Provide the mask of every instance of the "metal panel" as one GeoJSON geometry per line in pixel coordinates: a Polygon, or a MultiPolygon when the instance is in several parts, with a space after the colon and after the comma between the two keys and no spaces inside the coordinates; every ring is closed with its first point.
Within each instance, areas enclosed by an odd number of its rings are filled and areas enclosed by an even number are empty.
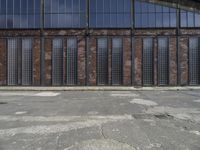
{"type": "Polygon", "coordinates": [[[169,47],[168,38],[158,38],[158,73],[159,81],[159,85],[168,85],[169,79],[169,64],[168,66],[169,62],[169,47]]]}
{"type": "Polygon", "coordinates": [[[33,56],[32,53],[33,55],[32,48],[32,39],[22,39],[22,85],[31,85],[32,83],[32,71],[33,69],[32,64],[33,64],[32,60],[33,56]]]}
{"type": "Polygon", "coordinates": [[[200,84],[200,51],[199,42],[200,42],[199,38],[190,38],[189,41],[189,68],[190,66],[189,70],[191,71],[189,71],[190,77],[190,84],[192,85],[196,85],[200,84]]]}
{"type": "Polygon", "coordinates": [[[123,72],[123,68],[122,70],[123,66],[123,45],[122,41],[123,42],[121,38],[113,38],[112,41],[112,84],[114,85],[118,85],[122,84],[123,72]]]}
{"type": "Polygon", "coordinates": [[[66,61],[67,65],[66,63],[67,68],[66,71],[67,69],[66,76],[66,84],[69,85],[76,85],[77,83],[77,71],[78,67],[77,66],[78,62],[77,59],[78,55],[77,40],[76,38],[68,38],[67,41],[67,59],[66,61]]]}
{"type": "Polygon", "coordinates": [[[52,84],[55,85],[62,85],[63,83],[63,43],[62,39],[56,38],[58,39],[53,39],[53,45],[52,60],[52,68],[53,66],[52,73],[52,84]]]}
{"type": "Polygon", "coordinates": [[[9,85],[17,85],[18,81],[18,72],[16,71],[18,71],[17,67],[18,69],[17,61],[18,61],[17,59],[18,49],[17,47],[18,39],[8,39],[7,44],[7,48],[8,52],[7,57],[8,57],[7,61],[8,59],[8,64],[7,69],[8,67],[7,74],[8,72],[7,77],[8,86],[9,85]]]}
{"type": "Polygon", "coordinates": [[[153,38],[144,38],[143,41],[143,84],[146,85],[152,85],[153,83],[153,38]]]}
{"type": "Polygon", "coordinates": [[[103,85],[108,84],[108,43],[107,38],[99,38],[98,41],[97,45],[98,49],[97,54],[97,82],[99,85],[103,85]]]}

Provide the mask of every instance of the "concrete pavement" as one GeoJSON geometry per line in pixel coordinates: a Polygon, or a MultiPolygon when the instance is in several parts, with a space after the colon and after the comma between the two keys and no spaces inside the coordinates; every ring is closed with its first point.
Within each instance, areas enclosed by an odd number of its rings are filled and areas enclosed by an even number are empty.
{"type": "Polygon", "coordinates": [[[192,90],[169,91],[162,90],[150,91],[152,90],[142,91],[88,91],[0,91],[0,150],[200,150],[200,90],[194,89],[192,90]]]}

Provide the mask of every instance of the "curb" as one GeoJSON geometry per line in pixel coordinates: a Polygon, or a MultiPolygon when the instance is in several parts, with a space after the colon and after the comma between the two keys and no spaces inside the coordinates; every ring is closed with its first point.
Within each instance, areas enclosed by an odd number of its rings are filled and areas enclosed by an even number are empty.
{"type": "Polygon", "coordinates": [[[0,87],[0,91],[187,91],[196,90],[200,90],[200,86],[195,86],[177,87],[134,87],[126,86],[128,87],[120,86],[100,86],[102,87],[97,86],[93,86],[77,87],[41,87],[42,86],[38,87],[33,86],[33,87],[15,86],[3,86],[5,87],[0,87]]]}

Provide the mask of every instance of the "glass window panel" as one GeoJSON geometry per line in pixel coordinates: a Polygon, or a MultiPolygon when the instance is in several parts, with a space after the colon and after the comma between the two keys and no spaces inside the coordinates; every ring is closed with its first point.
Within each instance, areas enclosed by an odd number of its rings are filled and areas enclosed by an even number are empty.
{"type": "Polygon", "coordinates": [[[97,13],[97,23],[98,27],[103,27],[103,14],[99,13],[98,15],[97,13]]]}
{"type": "Polygon", "coordinates": [[[7,28],[13,28],[13,15],[7,15],[7,28]]]}
{"type": "Polygon", "coordinates": [[[169,7],[163,7],[163,11],[164,13],[168,13],[170,11],[169,7]]]}
{"type": "Polygon", "coordinates": [[[95,14],[91,14],[90,17],[90,26],[92,27],[96,27],[96,15],[95,14]]]}
{"type": "Polygon", "coordinates": [[[34,0],[28,0],[28,14],[34,14],[34,0]]]}
{"type": "MultiPolygon", "coordinates": [[[[118,5],[117,10],[119,13],[123,13],[124,11],[124,1],[126,0],[117,0],[117,7],[118,5]]],[[[126,9],[126,11],[127,11],[127,10],[126,9]]]]}
{"type": "Polygon", "coordinates": [[[163,25],[162,17],[162,13],[157,13],[156,16],[156,27],[162,27],[163,25]]]}
{"type": "Polygon", "coordinates": [[[142,7],[142,11],[143,13],[147,13],[148,11],[148,6],[149,4],[144,2],[144,4],[142,1],[141,5],[142,7]]]}
{"type": "Polygon", "coordinates": [[[181,11],[181,27],[187,27],[187,15],[185,11],[181,11]]]}
{"type": "Polygon", "coordinates": [[[153,27],[152,28],[156,26],[155,23],[156,22],[155,13],[149,13],[149,17],[148,15],[149,19],[149,27],[153,27]]]}
{"type": "Polygon", "coordinates": [[[66,0],[66,4],[65,8],[66,6],[66,11],[67,13],[71,13],[72,11],[72,0],[66,0]]]}
{"type": "Polygon", "coordinates": [[[105,14],[104,17],[104,27],[110,27],[110,14],[105,14]]]}
{"type": "Polygon", "coordinates": [[[131,21],[130,17],[131,19],[131,14],[129,13],[125,14],[124,15],[124,27],[128,27],[127,28],[131,26],[131,21]]]}
{"type": "Polygon", "coordinates": [[[176,27],[176,20],[177,22],[176,17],[176,13],[170,13],[170,27],[176,27]]]}
{"type": "Polygon", "coordinates": [[[46,14],[45,21],[45,27],[50,28],[51,26],[51,15],[50,14],[46,14]]]}
{"type": "Polygon", "coordinates": [[[6,0],[1,0],[0,3],[1,1],[0,13],[5,15],[6,13],[6,0]]]}
{"type": "Polygon", "coordinates": [[[58,13],[59,11],[59,1],[57,0],[52,0],[51,5],[51,13],[58,13]]]}
{"type": "Polygon", "coordinates": [[[136,0],[135,3],[135,11],[136,13],[140,13],[142,11],[141,8],[141,3],[140,2],[136,0]]]}
{"type": "Polygon", "coordinates": [[[117,15],[115,14],[111,14],[111,18],[110,23],[111,26],[109,27],[116,27],[117,25],[117,15]]]}
{"type": "Polygon", "coordinates": [[[116,13],[117,11],[117,5],[116,0],[111,0],[111,10],[109,10],[113,13],[116,13]]]}
{"type": "Polygon", "coordinates": [[[188,27],[194,27],[194,13],[192,12],[188,12],[188,27]]]}
{"type": "Polygon", "coordinates": [[[65,0],[59,0],[59,12],[61,13],[65,13],[65,0]]]}
{"type": "Polygon", "coordinates": [[[98,12],[103,12],[103,2],[105,1],[99,0],[95,0],[98,2],[96,3],[97,9],[96,7],[97,11],[98,12]]]}
{"type": "Polygon", "coordinates": [[[124,20],[124,15],[123,14],[119,14],[117,18],[117,21],[118,27],[125,27],[126,26],[124,20]]]}
{"type": "Polygon", "coordinates": [[[150,12],[154,13],[155,11],[155,5],[153,4],[149,4],[148,7],[148,12],[150,12]]]}
{"type": "Polygon", "coordinates": [[[163,13],[163,27],[170,27],[170,14],[168,13],[163,13]]]}
{"type": "Polygon", "coordinates": [[[148,14],[146,13],[147,14],[142,14],[142,27],[148,27],[148,14]]]}
{"type": "Polygon", "coordinates": [[[14,28],[20,28],[20,15],[16,14],[15,16],[14,14],[14,26],[13,24],[14,28]]]}
{"type": "Polygon", "coordinates": [[[111,3],[110,0],[103,0],[104,4],[104,11],[105,13],[109,13],[110,11],[111,5],[110,7],[111,3]]]}
{"type": "Polygon", "coordinates": [[[162,6],[158,5],[156,5],[156,12],[162,12],[162,6]]]}
{"type": "Polygon", "coordinates": [[[28,11],[27,4],[28,0],[21,0],[21,14],[23,15],[27,14],[27,9],[28,11]]]}
{"type": "Polygon", "coordinates": [[[7,0],[7,14],[11,15],[12,13],[13,15],[13,0],[7,0]]]}
{"type": "Polygon", "coordinates": [[[39,14],[40,12],[40,0],[35,0],[35,13],[39,14]]]}
{"type": "Polygon", "coordinates": [[[141,18],[141,14],[136,14],[135,17],[135,25],[137,28],[142,27],[142,22],[141,24],[142,19],[141,18]]]}
{"type": "Polygon", "coordinates": [[[20,2],[15,0],[14,3],[14,13],[16,14],[20,14],[20,2]]]}
{"type": "Polygon", "coordinates": [[[26,15],[22,15],[21,18],[21,22],[20,20],[21,24],[21,26],[20,24],[21,28],[28,28],[28,16],[26,15]]]}
{"type": "Polygon", "coordinates": [[[200,14],[199,13],[195,13],[195,27],[200,27],[200,14]]]}
{"type": "Polygon", "coordinates": [[[66,14],[66,27],[72,27],[73,26],[72,19],[73,21],[73,16],[70,14],[66,14]]]}
{"type": "Polygon", "coordinates": [[[124,11],[127,12],[131,12],[131,4],[132,6],[131,0],[124,0],[124,11]]]}
{"type": "Polygon", "coordinates": [[[79,6],[80,8],[79,0],[73,0],[73,11],[75,12],[79,12],[79,6]]]}
{"type": "Polygon", "coordinates": [[[0,28],[6,28],[6,20],[5,22],[6,18],[6,15],[0,15],[0,28]]]}

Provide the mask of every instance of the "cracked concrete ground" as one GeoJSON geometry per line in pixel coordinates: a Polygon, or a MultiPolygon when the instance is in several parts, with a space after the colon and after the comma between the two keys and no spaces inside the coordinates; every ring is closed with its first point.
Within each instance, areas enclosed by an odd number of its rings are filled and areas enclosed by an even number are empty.
{"type": "Polygon", "coordinates": [[[84,91],[52,92],[20,91],[16,92],[0,91],[0,150],[200,150],[200,90],[195,90],[191,91],[84,91]]]}

